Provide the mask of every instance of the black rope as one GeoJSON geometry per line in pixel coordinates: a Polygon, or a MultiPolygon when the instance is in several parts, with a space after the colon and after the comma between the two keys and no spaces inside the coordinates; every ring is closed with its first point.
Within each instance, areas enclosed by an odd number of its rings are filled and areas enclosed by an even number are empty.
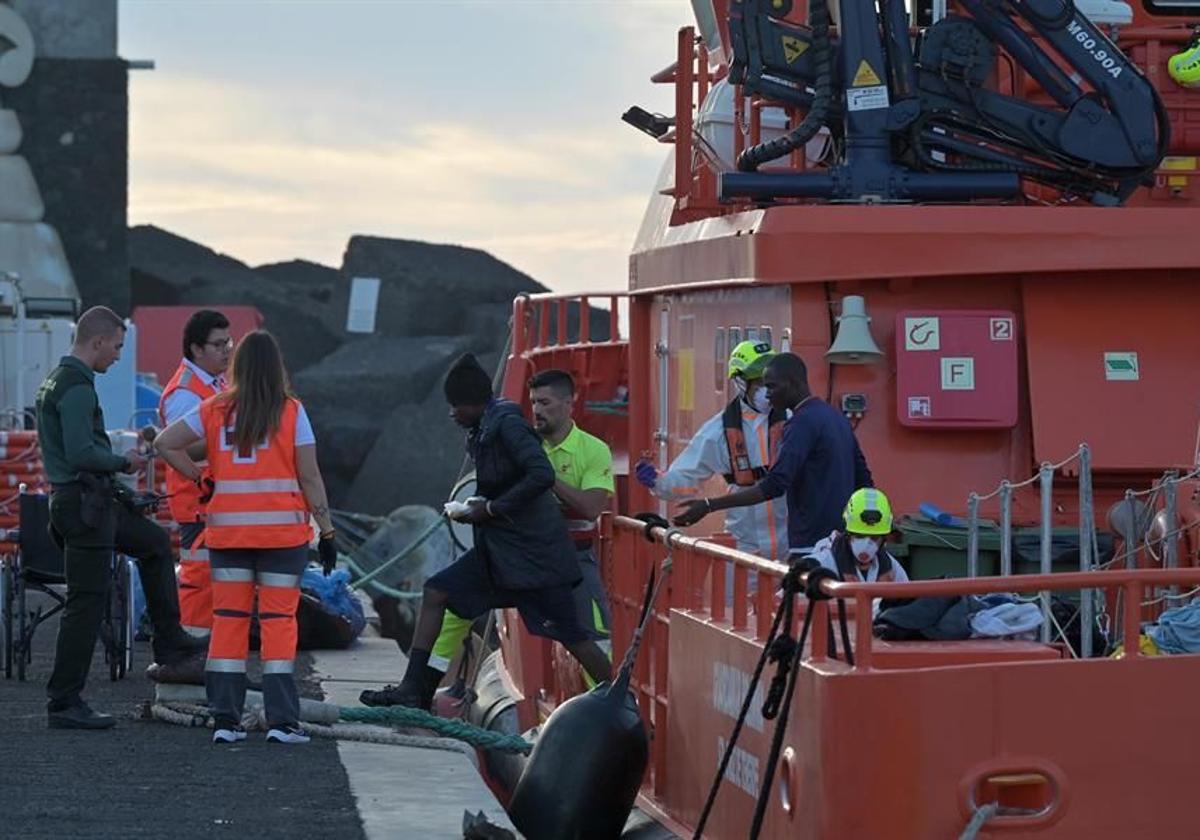
{"type": "MultiPolygon", "coordinates": [[[[778,638],[779,630],[786,615],[790,624],[795,596],[801,591],[800,576],[808,567],[804,562],[794,564],[783,580],[783,596],[752,676],[740,710],[711,786],[692,837],[693,840],[700,840],[713,807],[728,765],[748,714],[763,671],[778,638]]],[[[764,715],[767,706],[764,702],[764,715]]]]}
{"type": "Polygon", "coordinates": [[[837,598],[840,629],[846,655],[845,659],[846,663],[852,667],[855,665],[853,649],[850,643],[846,607],[844,598],[837,598]]]}
{"type": "Polygon", "coordinates": [[[653,512],[641,512],[632,517],[644,523],[643,536],[648,542],[655,542],[653,535],[653,529],[657,527],[666,530],[670,528],[670,523],[664,518],[658,514],[653,512]]]}
{"type": "MultiPolygon", "coordinates": [[[[840,580],[840,576],[834,571],[822,567],[811,570],[806,580],[805,593],[809,601],[799,639],[794,651],[782,707],[783,711],[790,709],[799,670],[799,664],[812,623],[814,601],[830,598],[821,589],[821,582],[825,580],[840,580]]],[[[758,795],[755,812],[748,840],[758,840],[765,817],[766,809],[771,796],[774,777],[790,715],[784,713],[777,721],[763,780],[758,795]]]]}

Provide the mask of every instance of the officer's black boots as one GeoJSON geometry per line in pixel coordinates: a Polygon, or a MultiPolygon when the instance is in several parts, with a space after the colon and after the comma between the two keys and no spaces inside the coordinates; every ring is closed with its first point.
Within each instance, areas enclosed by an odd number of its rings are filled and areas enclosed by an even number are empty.
{"type": "Polygon", "coordinates": [[[115,718],[109,715],[95,712],[84,702],[63,709],[48,711],[48,727],[64,729],[85,729],[94,730],[112,728],[116,722],[115,718]]]}

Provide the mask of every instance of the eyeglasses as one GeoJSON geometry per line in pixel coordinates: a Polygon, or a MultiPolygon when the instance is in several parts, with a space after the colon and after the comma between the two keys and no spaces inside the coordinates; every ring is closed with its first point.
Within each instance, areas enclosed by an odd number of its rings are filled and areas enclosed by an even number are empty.
{"type": "Polygon", "coordinates": [[[211,346],[218,349],[223,348],[228,349],[232,349],[234,345],[234,340],[230,337],[225,339],[205,342],[205,346],[211,346]]]}

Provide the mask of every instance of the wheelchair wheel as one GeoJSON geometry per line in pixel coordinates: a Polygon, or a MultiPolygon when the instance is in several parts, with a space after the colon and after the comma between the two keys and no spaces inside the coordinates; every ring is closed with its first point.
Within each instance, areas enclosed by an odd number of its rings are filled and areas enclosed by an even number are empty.
{"type": "Polygon", "coordinates": [[[16,661],[17,679],[25,682],[27,665],[31,662],[32,650],[31,633],[27,633],[27,624],[29,617],[26,600],[26,587],[18,572],[14,573],[12,579],[14,593],[11,597],[15,598],[16,632],[14,638],[14,657],[16,661]]]}
{"type": "Polygon", "coordinates": [[[119,564],[118,575],[118,588],[122,595],[122,608],[118,615],[120,622],[120,629],[118,634],[119,658],[118,678],[124,678],[132,668],[133,652],[133,644],[135,633],[133,609],[134,599],[134,581],[130,566],[131,561],[125,559],[119,564]]]}
{"type": "Polygon", "coordinates": [[[109,668],[110,681],[116,681],[124,677],[129,667],[128,658],[131,653],[131,637],[129,626],[132,599],[130,596],[131,578],[127,559],[118,555],[112,560],[112,577],[102,633],[105,647],[105,658],[109,668]]]}
{"type": "Polygon", "coordinates": [[[14,629],[12,595],[12,587],[13,569],[5,562],[0,568],[0,630],[3,634],[2,646],[0,644],[0,657],[2,657],[5,679],[11,679],[13,668],[13,659],[15,647],[13,635],[14,629]]]}

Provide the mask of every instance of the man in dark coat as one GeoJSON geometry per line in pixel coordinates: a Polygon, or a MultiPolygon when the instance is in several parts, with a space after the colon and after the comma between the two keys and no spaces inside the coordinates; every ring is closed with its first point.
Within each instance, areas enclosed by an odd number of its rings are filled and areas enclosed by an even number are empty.
{"type": "Polygon", "coordinates": [[[612,672],[608,658],[578,618],[573,591],[581,578],[576,552],[554,494],[555,474],[537,435],[516,404],[493,397],[490,378],[471,353],[463,355],[450,370],[445,381],[445,393],[454,421],[467,430],[467,449],[475,465],[478,494],[456,518],[474,525],[474,547],[426,582],[406,672],[400,684],[361,693],[361,702],[371,706],[402,705],[430,709],[434,693],[446,669],[430,665],[430,656],[447,608],[463,618],[473,619],[495,608],[516,607],[530,633],[560,641],[596,682],[608,680],[612,672]]]}

